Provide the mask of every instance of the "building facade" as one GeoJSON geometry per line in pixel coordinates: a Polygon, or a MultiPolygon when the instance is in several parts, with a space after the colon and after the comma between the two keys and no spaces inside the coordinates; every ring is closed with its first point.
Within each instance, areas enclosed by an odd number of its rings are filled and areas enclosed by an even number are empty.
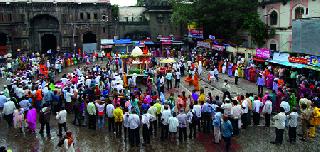
{"type": "Polygon", "coordinates": [[[119,24],[118,33],[120,38],[130,38],[136,40],[140,40],[148,37],[155,41],[159,35],[166,36],[170,35],[176,37],[174,38],[180,39],[184,33],[181,26],[174,25],[171,20],[172,8],[170,5],[168,0],[145,0],[144,6],[140,7],[119,7],[119,19],[118,26],[119,24]]]}
{"type": "Polygon", "coordinates": [[[29,2],[0,2],[0,46],[3,51],[15,51],[19,50],[24,51],[41,52],[45,52],[49,50],[58,51],[71,51],[81,49],[83,48],[85,44],[95,44],[97,49],[99,49],[99,43],[101,38],[112,38],[114,35],[113,25],[111,17],[111,4],[107,1],[99,1],[88,3],[84,3],[80,1],[74,1],[70,2],[67,0],[55,1],[57,0],[45,0],[49,2],[29,2]]]}
{"type": "Polygon", "coordinates": [[[258,11],[261,20],[271,27],[276,28],[276,34],[272,39],[268,39],[265,45],[265,47],[275,51],[279,51],[290,52],[292,49],[292,21],[296,19],[305,18],[309,18],[320,17],[320,0],[259,0],[260,4],[258,11]]]}

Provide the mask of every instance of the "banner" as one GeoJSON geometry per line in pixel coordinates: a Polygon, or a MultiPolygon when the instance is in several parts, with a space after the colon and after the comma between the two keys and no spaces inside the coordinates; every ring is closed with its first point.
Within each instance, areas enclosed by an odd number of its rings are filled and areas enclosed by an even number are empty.
{"type": "Polygon", "coordinates": [[[211,46],[210,48],[210,43],[208,42],[201,41],[197,41],[197,47],[209,48],[210,50],[211,46]]]}
{"type": "Polygon", "coordinates": [[[198,27],[197,23],[196,22],[192,22],[188,24],[188,37],[193,38],[197,38],[202,39],[204,38],[203,33],[203,29],[202,27],[198,27]]]}
{"type": "Polygon", "coordinates": [[[320,67],[320,57],[315,56],[311,56],[309,60],[309,64],[312,65],[320,67]]]}
{"type": "Polygon", "coordinates": [[[212,48],[214,50],[220,51],[224,51],[225,50],[225,46],[213,45],[212,48]]]}
{"type": "Polygon", "coordinates": [[[263,58],[261,59],[266,59],[270,58],[270,50],[265,48],[257,48],[256,51],[256,57],[263,58]]]}
{"type": "Polygon", "coordinates": [[[304,64],[308,64],[309,60],[307,58],[301,57],[290,57],[288,58],[289,62],[296,63],[304,64]]]}

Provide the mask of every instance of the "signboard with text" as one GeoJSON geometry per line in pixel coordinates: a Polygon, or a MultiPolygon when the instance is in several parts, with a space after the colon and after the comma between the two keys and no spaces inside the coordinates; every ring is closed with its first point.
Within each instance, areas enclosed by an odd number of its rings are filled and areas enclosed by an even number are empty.
{"type": "Polygon", "coordinates": [[[270,50],[265,48],[257,48],[256,51],[256,57],[263,58],[261,59],[266,59],[270,58],[270,50]]]}
{"type": "Polygon", "coordinates": [[[197,41],[197,47],[209,48],[210,50],[210,43],[208,42],[201,41],[197,41]]]}
{"type": "Polygon", "coordinates": [[[204,37],[203,35],[204,31],[203,33],[203,28],[198,26],[196,22],[192,22],[188,24],[188,37],[192,38],[196,38],[203,39],[204,37]]]}

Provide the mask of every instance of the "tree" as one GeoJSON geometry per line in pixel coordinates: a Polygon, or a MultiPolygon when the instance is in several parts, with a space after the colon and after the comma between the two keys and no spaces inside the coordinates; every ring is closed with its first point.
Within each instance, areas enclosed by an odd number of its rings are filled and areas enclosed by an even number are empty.
{"type": "Polygon", "coordinates": [[[191,21],[195,21],[204,27],[204,31],[206,38],[209,34],[217,36],[217,38],[232,42],[238,44],[242,43],[239,40],[240,38],[238,34],[240,30],[246,30],[244,24],[245,19],[252,14],[257,14],[257,10],[258,4],[257,0],[170,0],[173,7],[172,21],[179,24],[184,23],[188,23],[191,21]]]}
{"type": "Polygon", "coordinates": [[[112,20],[114,21],[118,21],[119,13],[119,6],[117,5],[112,5],[111,8],[112,20]]]}
{"type": "Polygon", "coordinates": [[[275,35],[275,31],[274,28],[271,28],[259,19],[259,16],[256,14],[249,14],[251,15],[247,15],[244,21],[243,25],[243,29],[246,29],[250,34],[252,38],[254,43],[259,47],[262,47],[265,43],[267,39],[271,38],[275,35]]]}
{"type": "Polygon", "coordinates": [[[145,0],[137,0],[137,2],[136,6],[144,6],[145,4],[145,0]]]}

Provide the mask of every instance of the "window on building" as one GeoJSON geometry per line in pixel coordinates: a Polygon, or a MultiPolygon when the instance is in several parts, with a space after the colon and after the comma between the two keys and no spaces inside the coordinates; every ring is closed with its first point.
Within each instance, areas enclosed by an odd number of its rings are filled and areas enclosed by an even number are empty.
{"type": "Polygon", "coordinates": [[[67,22],[66,21],[66,14],[61,14],[61,18],[63,23],[67,22]]]}
{"type": "Polygon", "coordinates": [[[277,51],[277,44],[271,43],[270,46],[270,50],[275,51],[277,51]]]}
{"type": "Polygon", "coordinates": [[[96,13],[94,13],[94,19],[98,19],[98,14],[96,13]]]}
{"type": "Polygon", "coordinates": [[[84,15],[81,11],[80,15],[80,19],[83,20],[84,19],[84,15]]]}
{"type": "Polygon", "coordinates": [[[87,19],[90,20],[91,18],[91,14],[89,13],[87,13],[87,19]]]}
{"type": "Polygon", "coordinates": [[[278,17],[278,13],[276,11],[272,11],[270,14],[270,25],[277,25],[278,17]]]}
{"type": "Polygon", "coordinates": [[[303,14],[304,14],[304,8],[300,7],[297,7],[295,10],[295,19],[301,19],[303,14]]]}
{"type": "Polygon", "coordinates": [[[129,18],[127,17],[125,17],[126,22],[130,21],[129,20],[129,18]]]}
{"type": "Polygon", "coordinates": [[[104,15],[102,15],[102,19],[105,20],[106,18],[106,16],[104,15]]]}
{"type": "Polygon", "coordinates": [[[25,18],[25,15],[24,14],[20,14],[20,18],[21,22],[24,22],[25,18]]]}
{"type": "Polygon", "coordinates": [[[103,33],[106,33],[106,29],[107,28],[103,27],[103,33]]]}
{"type": "Polygon", "coordinates": [[[4,14],[0,13],[0,22],[3,22],[3,15],[4,14]]]}
{"type": "Polygon", "coordinates": [[[12,20],[12,14],[8,14],[8,21],[11,22],[12,20]]]}

